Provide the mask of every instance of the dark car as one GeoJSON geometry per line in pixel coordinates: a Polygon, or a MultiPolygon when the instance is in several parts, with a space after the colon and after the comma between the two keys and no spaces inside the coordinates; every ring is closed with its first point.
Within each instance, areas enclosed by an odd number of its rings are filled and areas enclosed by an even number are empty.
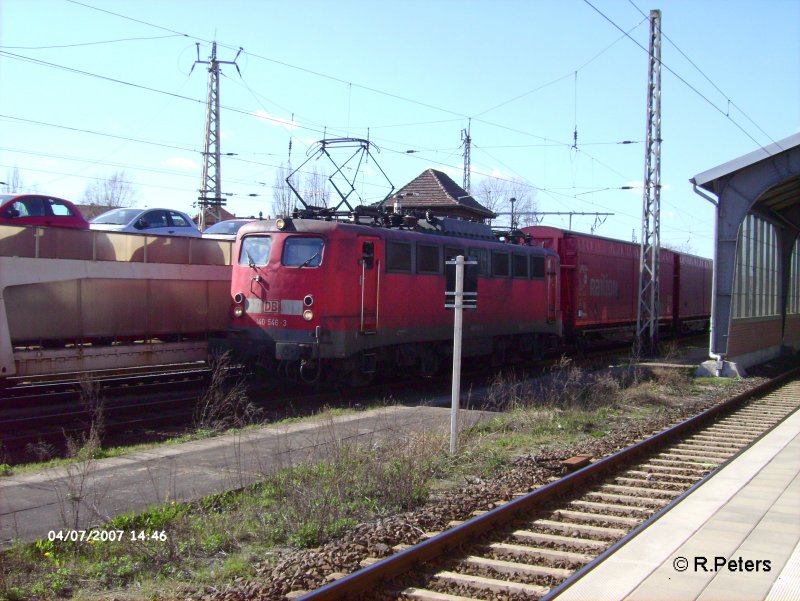
{"type": "Polygon", "coordinates": [[[29,194],[1,194],[0,199],[0,224],[26,226],[49,226],[64,227],[76,229],[89,229],[89,224],[74,204],[66,200],[45,195],[29,194]]]}

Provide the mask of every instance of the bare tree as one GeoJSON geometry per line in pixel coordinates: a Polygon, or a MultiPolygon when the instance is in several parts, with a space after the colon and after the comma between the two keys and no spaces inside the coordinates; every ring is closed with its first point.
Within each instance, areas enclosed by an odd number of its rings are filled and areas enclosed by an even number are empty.
{"type": "Polygon", "coordinates": [[[498,180],[490,179],[483,179],[477,186],[473,195],[483,206],[494,213],[498,213],[504,211],[504,207],[508,199],[506,198],[504,193],[500,190],[498,184],[503,183],[498,180]]]}
{"type": "MultiPolygon", "coordinates": [[[[281,164],[276,171],[275,182],[273,189],[273,194],[272,211],[275,216],[287,216],[291,214],[295,205],[296,197],[288,185],[286,180],[290,173],[290,168],[288,164],[281,164]]],[[[295,185],[293,179],[291,184],[295,185]]]]}
{"type": "Polygon", "coordinates": [[[661,248],[665,248],[676,252],[688,254],[696,254],[696,251],[688,239],[682,242],[663,241],[663,239],[660,244],[661,248]]]}
{"type": "Polygon", "coordinates": [[[514,223],[517,228],[535,224],[535,213],[537,209],[537,204],[535,198],[535,190],[529,185],[517,178],[511,179],[487,178],[480,181],[473,196],[492,212],[501,214],[497,221],[511,225],[512,197],[513,199],[514,223]]]}
{"type": "Polygon", "coordinates": [[[125,171],[116,171],[110,177],[103,179],[96,179],[87,186],[83,196],[83,201],[87,204],[114,207],[121,207],[130,206],[137,197],[137,191],[133,186],[133,182],[127,178],[125,171]]]}
{"type": "Polygon", "coordinates": [[[328,178],[324,170],[318,170],[315,165],[311,172],[306,176],[303,193],[305,202],[313,206],[324,207],[328,207],[329,205],[331,190],[328,182],[328,178]]]}
{"type": "Polygon", "coordinates": [[[24,186],[18,167],[15,167],[7,172],[6,181],[4,184],[4,188],[7,193],[13,193],[20,192],[24,186]]]}

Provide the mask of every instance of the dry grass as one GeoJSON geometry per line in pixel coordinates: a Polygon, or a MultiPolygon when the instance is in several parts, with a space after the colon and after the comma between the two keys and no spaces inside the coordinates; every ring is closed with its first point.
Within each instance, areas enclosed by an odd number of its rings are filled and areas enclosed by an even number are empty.
{"type": "MultiPolygon", "coordinates": [[[[203,586],[247,573],[249,561],[228,558],[263,557],[278,546],[309,547],[333,539],[357,524],[417,506],[427,499],[432,480],[447,459],[444,437],[424,433],[417,435],[399,435],[379,444],[376,436],[363,443],[340,440],[327,448],[323,458],[311,458],[264,475],[263,480],[239,491],[213,495],[193,503],[165,502],[141,514],[122,515],[106,522],[104,529],[166,533],[166,540],[110,542],[93,545],[44,540],[32,545],[20,545],[0,556],[0,599],[67,598],[76,595],[89,599],[115,589],[142,585],[158,591],[178,591],[178,585],[203,586]]],[[[71,527],[84,518],[81,512],[94,491],[89,487],[92,461],[83,461],[75,471],[63,499],[64,513],[71,527]]]]}
{"type": "Polygon", "coordinates": [[[213,355],[209,360],[211,378],[208,387],[198,402],[194,414],[194,424],[196,429],[219,432],[232,428],[240,428],[256,422],[260,416],[261,410],[248,399],[245,381],[243,376],[236,376],[231,379],[230,372],[231,357],[229,351],[221,354],[213,355]]]}
{"type": "Polygon", "coordinates": [[[591,372],[577,367],[569,358],[564,357],[543,376],[535,380],[519,380],[514,373],[501,375],[495,378],[491,384],[487,395],[489,407],[501,410],[516,410],[537,407],[580,408],[592,409],[612,403],[617,399],[621,390],[630,385],[632,377],[627,370],[603,370],[591,372]]]}
{"type": "MultiPolygon", "coordinates": [[[[108,522],[106,528],[168,532],[168,541],[142,541],[89,546],[43,541],[33,545],[22,545],[0,556],[0,598],[94,598],[134,587],[140,597],[156,590],[162,595],[184,596],[180,587],[218,586],[251,574],[252,565],[284,547],[310,547],[340,536],[355,525],[415,507],[427,500],[438,479],[457,485],[473,475],[486,476],[506,468],[511,457],[546,447],[565,447],[577,441],[605,436],[619,419],[661,411],[670,398],[690,391],[693,381],[684,372],[664,369],[647,373],[625,369],[586,372],[565,359],[535,383],[512,376],[496,379],[490,390],[491,403],[505,411],[461,433],[460,454],[450,458],[446,435],[428,433],[380,438],[377,433],[347,440],[331,418],[325,426],[332,441],[323,455],[308,456],[273,469],[264,468],[262,480],[239,491],[211,496],[194,503],[163,503],[140,515],[122,515],[108,522]]],[[[247,400],[236,386],[219,379],[211,388],[198,414],[198,423],[215,430],[232,424],[224,413],[231,408],[237,423],[252,417],[247,400]]],[[[95,493],[89,486],[94,449],[102,437],[102,409],[95,428],[91,427],[74,451],[87,459],[73,476],[64,499],[65,520],[77,525],[81,503],[95,493]]]]}

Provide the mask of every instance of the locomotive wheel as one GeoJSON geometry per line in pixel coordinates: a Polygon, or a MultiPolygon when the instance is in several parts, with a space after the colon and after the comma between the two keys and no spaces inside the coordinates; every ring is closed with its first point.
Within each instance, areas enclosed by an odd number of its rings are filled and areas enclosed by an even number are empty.
{"type": "Polygon", "coordinates": [[[440,366],[439,355],[433,350],[425,348],[420,351],[419,369],[421,377],[433,377],[438,371],[440,366]]]}
{"type": "Polygon", "coordinates": [[[492,353],[491,360],[491,367],[500,367],[506,363],[507,359],[507,350],[506,345],[501,343],[501,344],[496,345],[492,353]]]}
{"type": "Polygon", "coordinates": [[[544,342],[539,334],[535,334],[531,354],[533,361],[541,361],[543,357],[544,353],[544,342]]]}
{"type": "Polygon", "coordinates": [[[322,365],[321,361],[311,361],[303,359],[300,363],[299,372],[300,379],[307,384],[315,384],[319,382],[322,372],[322,365]]]}
{"type": "Polygon", "coordinates": [[[346,382],[349,387],[356,388],[369,385],[374,380],[375,373],[365,373],[358,369],[353,369],[346,375],[346,382]]]}
{"type": "Polygon", "coordinates": [[[390,379],[396,376],[396,366],[392,362],[388,361],[379,361],[377,373],[383,379],[390,379]]]}

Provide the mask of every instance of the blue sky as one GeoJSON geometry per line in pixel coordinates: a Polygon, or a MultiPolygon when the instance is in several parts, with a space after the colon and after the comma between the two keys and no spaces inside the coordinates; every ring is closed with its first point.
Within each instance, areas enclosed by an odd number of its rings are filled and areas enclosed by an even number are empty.
{"type": "MultiPolygon", "coordinates": [[[[431,166],[462,182],[461,130],[471,127],[473,191],[483,179],[519,180],[542,211],[612,212],[596,233],[626,239],[640,230],[646,111],[647,52],[649,9],[662,10],[662,241],[712,256],[713,207],[692,192],[689,179],[698,173],[800,131],[800,0],[673,0],[650,6],[639,0],[447,0],[373,1],[139,0],[2,0],[0,7],[0,182],[16,167],[26,188],[79,201],[89,183],[123,169],[136,190],[138,206],[167,206],[191,212],[200,186],[208,75],[202,64],[189,73],[200,47],[200,60],[207,60],[215,38],[220,60],[232,60],[241,46],[238,68],[224,64],[220,88],[223,154],[221,178],[229,209],[238,214],[270,214],[276,166],[287,161],[290,138],[294,167],[305,160],[307,150],[321,137],[367,137],[381,149],[374,157],[397,189],[431,166]]],[[[359,192],[372,201],[388,190],[372,162],[359,177],[359,192]]],[[[588,232],[595,219],[575,216],[572,228],[588,232]]],[[[543,223],[565,228],[568,218],[548,217],[543,223]]]]}

